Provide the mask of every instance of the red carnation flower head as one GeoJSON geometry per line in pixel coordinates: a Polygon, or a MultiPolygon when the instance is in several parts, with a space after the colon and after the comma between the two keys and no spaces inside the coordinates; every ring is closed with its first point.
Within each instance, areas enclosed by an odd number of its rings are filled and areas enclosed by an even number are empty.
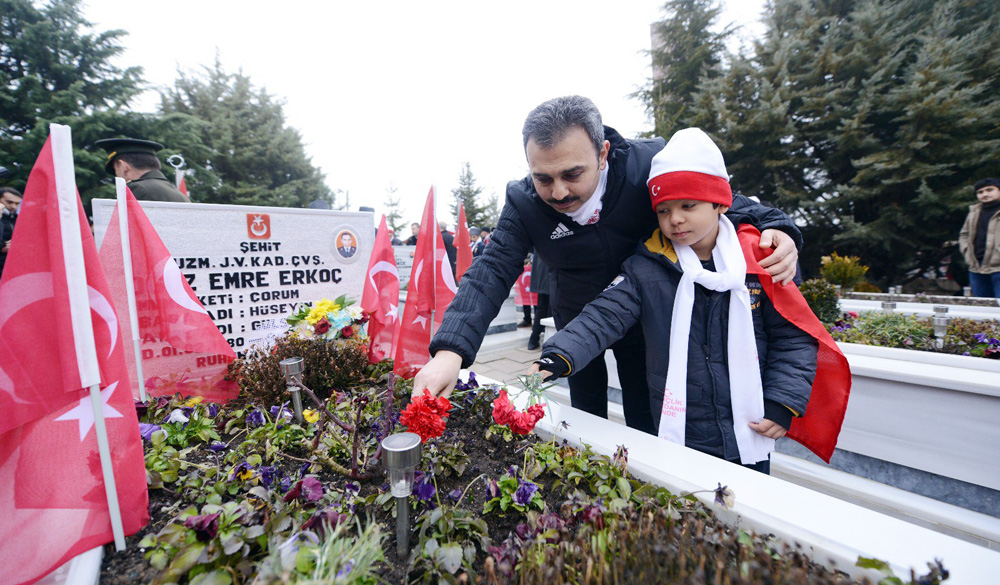
{"type": "Polygon", "coordinates": [[[544,415],[544,406],[537,404],[531,406],[525,411],[520,411],[515,409],[505,390],[501,390],[498,398],[494,400],[493,419],[499,425],[507,425],[510,430],[517,434],[526,435],[531,432],[536,424],[544,415]]]}
{"type": "Polygon", "coordinates": [[[422,442],[442,435],[445,429],[447,417],[452,406],[447,398],[431,396],[429,389],[425,389],[423,394],[412,397],[410,404],[401,413],[400,422],[411,431],[420,435],[422,442]]]}
{"type": "Polygon", "coordinates": [[[314,325],[314,332],[318,335],[322,335],[326,333],[330,330],[331,326],[330,322],[329,322],[325,316],[314,325]]]}

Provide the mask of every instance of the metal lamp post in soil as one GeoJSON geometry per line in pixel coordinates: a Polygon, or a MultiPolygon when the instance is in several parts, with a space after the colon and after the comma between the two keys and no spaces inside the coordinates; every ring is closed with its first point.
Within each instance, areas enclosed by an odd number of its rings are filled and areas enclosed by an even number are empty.
{"type": "Polygon", "coordinates": [[[948,314],[949,307],[942,305],[937,305],[933,306],[934,314],[932,318],[932,323],[936,340],[936,347],[940,349],[944,347],[944,339],[951,321],[951,318],[948,314]]]}
{"type": "Polygon", "coordinates": [[[290,395],[296,422],[302,425],[303,421],[303,411],[301,394],[298,379],[300,379],[304,371],[304,359],[300,357],[290,357],[279,362],[280,371],[286,379],[286,390],[290,395]]]}
{"type": "Polygon", "coordinates": [[[420,436],[411,432],[403,432],[390,435],[382,440],[381,444],[383,451],[384,463],[389,475],[390,492],[396,499],[397,555],[400,559],[405,559],[409,553],[409,529],[408,498],[412,492],[414,480],[415,469],[420,460],[422,453],[420,436]]]}

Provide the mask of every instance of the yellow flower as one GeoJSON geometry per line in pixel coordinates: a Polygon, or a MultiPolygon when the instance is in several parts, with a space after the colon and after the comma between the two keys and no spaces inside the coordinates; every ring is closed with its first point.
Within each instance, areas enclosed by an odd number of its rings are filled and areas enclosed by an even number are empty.
{"type": "Polygon", "coordinates": [[[205,397],[199,396],[195,397],[191,397],[185,402],[185,406],[192,407],[203,402],[205,397]]]}
{"type": "Polygon", "coordinates": [[[306,421],[310,423],[316,423],[319,419],[319,414],[316,410],[312,409],[306,409],[303,411],[303,415],[306,421]]]}
{"type": "Polygon", "coordinates": [[[329,313],[334,312],[340,309],[340,305],[334,303],[334,302],[327,299],[322,299],[317,303],[315,304],[306,316],[306,320],[310,325],[314,325],[329,313]]]}

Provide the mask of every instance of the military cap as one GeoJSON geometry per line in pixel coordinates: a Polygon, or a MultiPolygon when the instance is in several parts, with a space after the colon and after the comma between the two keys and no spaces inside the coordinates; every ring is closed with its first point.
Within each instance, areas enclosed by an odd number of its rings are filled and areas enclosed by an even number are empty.
{"type": "Polygon", "coordinates": [[[114,175],[113,162],[118,155],[130,153],[141,153],[154,154],[158,151],[164,148],[163,145],[153,141],[123,137],[98,140],[93,145],[104,149],[109,153],[105,165],[105,169],[109,174],[114,175]]]}

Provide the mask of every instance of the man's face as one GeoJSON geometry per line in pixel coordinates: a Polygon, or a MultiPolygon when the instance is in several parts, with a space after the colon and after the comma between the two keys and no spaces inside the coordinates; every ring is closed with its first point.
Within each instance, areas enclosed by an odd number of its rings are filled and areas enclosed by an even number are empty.
{"type": "Polygon", "coordinates": [[[610,145],[608,141],[603,142],[601,151],[597,152],[586,131],[580,127],[573,127],[559,142],[549,149],[543,149],[530,137],[526,146],[526,154],[532,179],[536,190],[542,200],[559,212],[568,214],[577,210],[590,199],[598,185],[601,170],[605,168],[610,145]]]}
{"type": "Polygon", "coordinates": [[[419,226],[418,224],[415,224],[411,225],[411,233],[413,236],[417,236],[419,232],[419,226]]]}
{"type": "Polygon", "coordinates": [[[351,247],[352,242],[352,238],[350,235],[345,233],[340,238],[342,248],[343,247],[351,247]]]}
{"type": "Polygon", "coordinates": [[[7,192],[0,197],[0,202],[11,214],[16,213],[19,205],[22,199],[11,193],[7,192]]]}
{"type": "Polygon", "coordinates": [[[981,188],[976,191],[976,195],[979,201],[983,203],[989,203],[997,201],[1000,201],[1000,190],[997,186],[989,185],[981,188]]]}

